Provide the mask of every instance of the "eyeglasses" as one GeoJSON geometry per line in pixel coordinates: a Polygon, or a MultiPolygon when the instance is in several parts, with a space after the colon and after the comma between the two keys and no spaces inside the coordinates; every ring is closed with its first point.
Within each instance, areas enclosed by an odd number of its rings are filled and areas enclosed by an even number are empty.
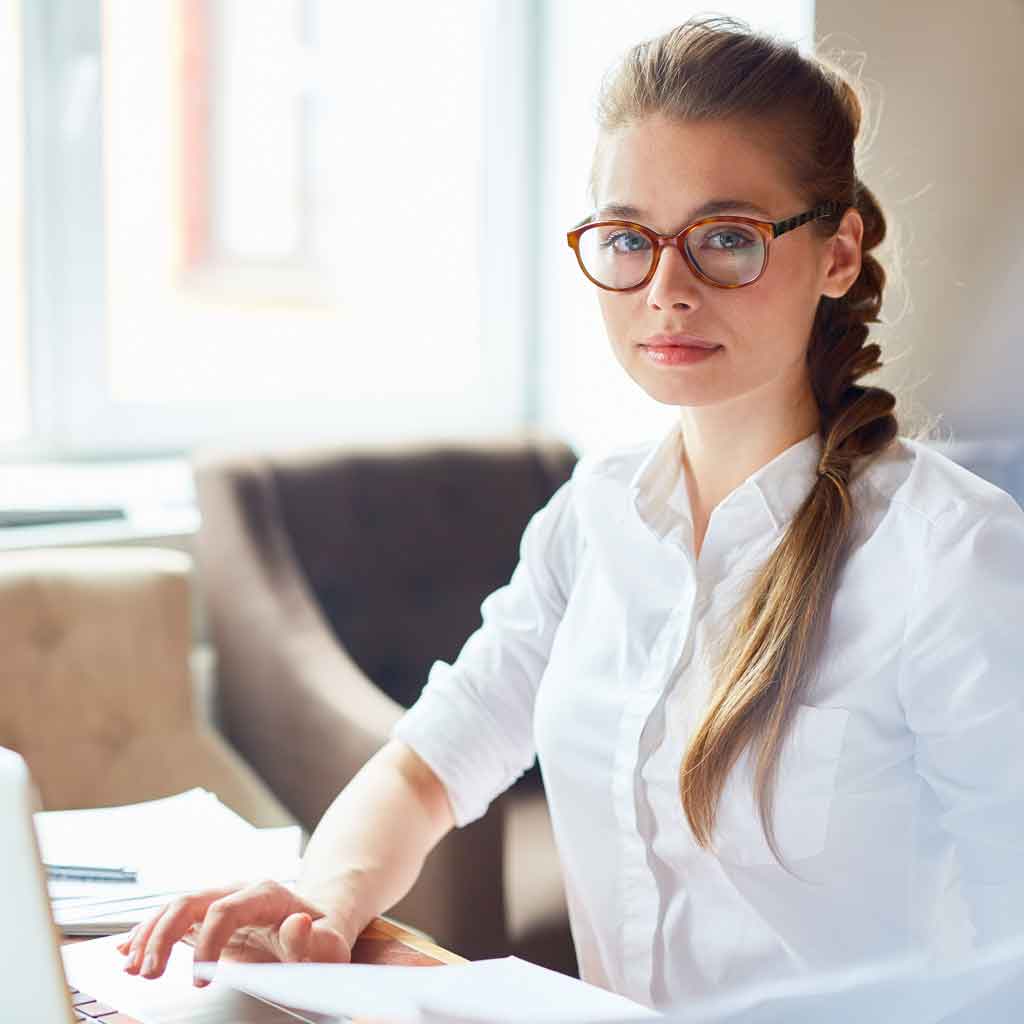
{"type": "Polygon", "coordinates": [[[807,212],[776,222],[744,217],[711,217],[697,220],[674,235],[664,235],[642,225],[624,220],[584,221],[567,233],[568,244],[575,252],[581,269],[587,278],[598,287],[612,291],[629,291],[646,285],[655,274],[663,247],[674,245],[699,279],[715,287],[736,288],[755,283],[767,268],[770,241],[805,223],[839,212],[840,203],[829,201],[807,212]]]}

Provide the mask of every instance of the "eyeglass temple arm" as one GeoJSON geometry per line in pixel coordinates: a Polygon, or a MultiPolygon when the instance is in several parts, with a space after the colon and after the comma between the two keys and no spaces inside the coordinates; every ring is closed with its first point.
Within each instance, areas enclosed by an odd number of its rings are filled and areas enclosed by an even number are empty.
{"type": "Polygon", "coordinates": [[[772,224],[773,237],[778,237],[782,234],[809,221],[834,213],[838,212],[839,204],[834,201],[829,201],[807,212],[772,224]]]}

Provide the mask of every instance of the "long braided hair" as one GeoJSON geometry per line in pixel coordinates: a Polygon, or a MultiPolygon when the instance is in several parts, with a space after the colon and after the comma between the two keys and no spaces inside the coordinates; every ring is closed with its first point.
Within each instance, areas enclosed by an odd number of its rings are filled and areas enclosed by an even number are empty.
{"type": "Polygon", "coordinates": [[[838,201],[838,212],[809,225],[823,238],[836,233],[843,211],[853,206],[864,221],[860,275],[841,298],[820,297],[806,354],[810,378],[819,409],[822,450],[817,480],[737,609],[735,625],[721,645],[710,701],[681,762],[679,781],[682,806],[698,844],[710,848],[718,801],[732,766],[747,745],[757,745],[755,783],[761,823],[771,850],[781,863],[769,810],[782,742],[805,687],[805,677],[823,634],[855,517],[849,482],[857,466],[886,448],[899,432],[893,392],[857,382],[881,367],[879,344],[868,342],[869,324],[878,323],[887,274],[871,251],[886,237],[886,220],[873,193],[855,174],[854,146],[861,128],[862,101],[839,65],[821,57],[805,57],[790,43],[752,31],[739,19],[717,16],[692,19],[660,36],[634,45],[603,81],[598,103],[599,138],[591,171],[590,191],[593,198],[602,137],[655,114],[682,122],[734,118],[769,133],[808,209],[830,200],[838,201]]]}

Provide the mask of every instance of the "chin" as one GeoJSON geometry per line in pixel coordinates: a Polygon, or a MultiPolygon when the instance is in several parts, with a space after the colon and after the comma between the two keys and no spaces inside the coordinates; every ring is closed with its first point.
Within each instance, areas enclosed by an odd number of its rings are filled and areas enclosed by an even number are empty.
{"type": "Polygon", "coordinates": [[[667,382],[655,382],[634,377],[634,381],[650,398],[664,405],[695,407],[714,404],[720,401],[720,397],[713,393],[707,387],[671,385],[667,382]]]}
{"type": "MultiPolygon", "coordinates": [[[[628,374],[641,389],[654,400],[666,405],[681,406],[699,406],[715,404],[721,401],[723,397],[716,388],[711,386],[707,379],[701,380],[695,376],[687,378],[685,368],[680,372],[664,372],[656,367],[638,365],[627,369],[628,374]]],[[[643,358],[638,352],[638,361],[643,358]]]]}

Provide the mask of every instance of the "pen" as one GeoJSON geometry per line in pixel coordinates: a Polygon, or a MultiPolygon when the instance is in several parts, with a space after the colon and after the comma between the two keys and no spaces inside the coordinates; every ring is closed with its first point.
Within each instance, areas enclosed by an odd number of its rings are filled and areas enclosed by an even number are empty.
{"type": "Polygon", "coordinates": [[[124,868],[113,868],[94,866],[64,865],[45,864],[48,879],[69,879],[120,882],[137,882],[137,872],[124,868]]]}

